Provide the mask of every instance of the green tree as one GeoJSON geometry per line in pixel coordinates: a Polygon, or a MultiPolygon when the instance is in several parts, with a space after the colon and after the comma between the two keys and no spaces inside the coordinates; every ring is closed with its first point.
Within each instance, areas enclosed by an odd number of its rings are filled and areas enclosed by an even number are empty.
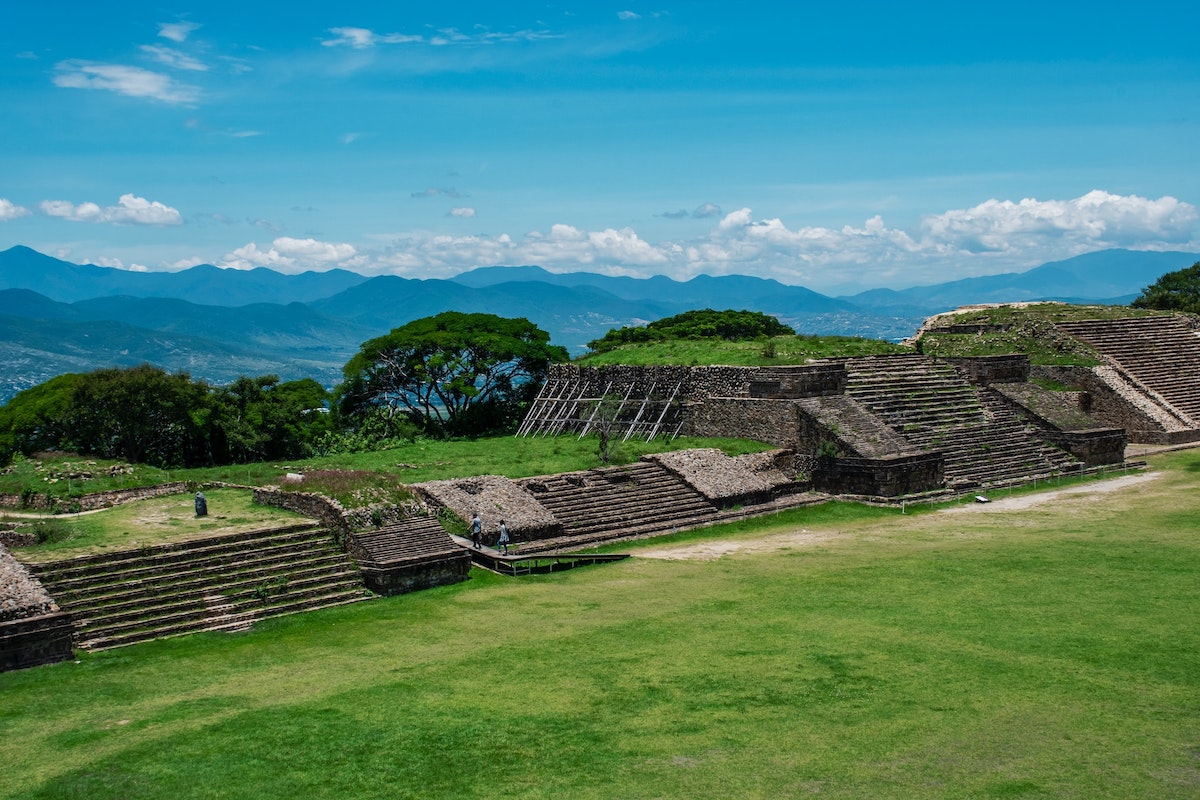
{"type": "Polygon", "coordinates": [[[75,389],[67,422],[67,436],[80,450],[108,458],[117,458],[164,467],[202,463],[209,459],[207,435],[212,410],[208,384],[193,382],[186,373],[170,374],[147,363],[130,369],[106,368],[84,374],[75,389]]]}
{"type": "Polygon", "coordinates": [[[345,380],[338,392],[338,407],[343,417],[352,420],[369,416],[373,410],[384,409],[387,420],[406,418],[430,431],[455,435],[473,435],[513,424],[529,391],[544,380],[550,363],[568,360],[566,349],[549,344],[549,335],[525,318],[507,318],[481,313],[444,312],[435,316],[419,319],[392,330],[389,334],[365,342],[344,368],[345,380]]]}
{"type": "Polygon", "coordinates": [[[252,378],[242,376],[228,386],[214,390],[214,413],[212,425],[212,444],[215,460],[223,462],[241,462],[300,457],[306,454],[309,447],[330,428],[327,411],[328,394],[320,384],[311,379],[281,383],[275,374],[252,378]]]}
{"type": "Polygon", "coordinates": [[[606,352],[624,344],[672,339],[693,339],[716,338],[734,341],[795,334],[794,330],[773,316],[748,310],[731,310],[717,311],[710,309],[689,311],[652,322],[645,326],[624,327],[611,330],[603,337],[588,343],[588,347],[597,352],[606,352]]]}
{"type": "Polygon", "coordinates": [[[29,454],[40,451],[60,449],[75,449],[68,439],[68,427],[75,391],[84,376],[77,374],[64,374],[20,392],[0,408],[0,463],[7,463],[15,452],[29,454]]]}
{"type": "Polygon", "coordinates": [[[1200,313],[1200,261],[1190,267],[1165,274],[1154,283],[1143,290],[1140,296],[1131,303],[1136,308],[1167,310],[1200,313]]]}

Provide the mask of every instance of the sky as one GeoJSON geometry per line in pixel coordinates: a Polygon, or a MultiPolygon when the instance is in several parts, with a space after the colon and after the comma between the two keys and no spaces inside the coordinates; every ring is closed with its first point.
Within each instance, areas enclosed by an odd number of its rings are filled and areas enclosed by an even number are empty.
{"type": "Polygon", "coordinates": [[[442,279],[479,266],[536,264],[555,272],[586,271],[637,277],[750,274],[837,295],[878,287],[898,288],[1006,272],[1109,247],[1200,252],[1200,5],[1192,3],[839,3],[607,0],[573,3],[298,2],[293,4],[126,2],[115,3],[0,3],[0,249],[22,244],[67,260],[135,270],[175,270],[202,263],[240,269],[264,266],[286,273],[343,268],[367,274],[442,279]]]}

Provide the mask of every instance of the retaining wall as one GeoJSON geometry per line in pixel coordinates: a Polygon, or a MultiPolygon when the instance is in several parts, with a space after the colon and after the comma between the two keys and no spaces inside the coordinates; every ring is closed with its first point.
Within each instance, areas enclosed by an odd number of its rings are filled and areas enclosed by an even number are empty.
{"type": "Polygon", "coordinates": [[[794,401],[727,397],[715,397],[700,403],[690,403],[683,408],[683,424],[680,434],[692,436],[712,436],[753,439],[766,442],[780,448],[799,449],[801,445],[797,406],[794,401]]]}
{"type": "Polygon", "coordinates": [[[819,458],[812,479],[814,489],[832,494],[870,495],[884,497],[895,497],[932,491],[941,489],[944,479],[944,459],[942,454],[937,452],[886,458],[819,458]]]}
{"type": "Polygon", "coordinates": [[[73,631],[71,615],[66,612],[58,611],[47,614],[0,622],[0,672],[38,666],[72,659],[74,655],[72,643],[73,631]]]}
{"type": "Polygon", "coordinates": [[[1004,355],[940,359],[952,365],[973,384],[982,385],[993,383],[1021,383],[1028,382],[1031,368],[1028,354],[1008,354],[1004,355]]]}
{"type": "Polygon", "coordinates": [[[1103,381],[1089,367],[1036,365],[1031,370],[1032,377],[1051,380],[1083,390],[1087,394],[1082,403],[1089,414],[1105,425],[1126,430],[1129,442],[1152,444],[1181,444],[1200,440],[1200,430],[1167,430],[1163,423],[1149,416],[1103,381]]]}
{"type": "Polygon", "coordinates": [[[0,494],[0,507],[9,508],[27,508],[35,510],[53,510],[57,512],[76,505],[79,511],[93,510],[149,498],[189,492],[189,484],[181,481],[152,486],[93,493],[79,496],[65,497],[52,496],[44,494],[35,494],[26,500],[19,494],[0,494]]]}

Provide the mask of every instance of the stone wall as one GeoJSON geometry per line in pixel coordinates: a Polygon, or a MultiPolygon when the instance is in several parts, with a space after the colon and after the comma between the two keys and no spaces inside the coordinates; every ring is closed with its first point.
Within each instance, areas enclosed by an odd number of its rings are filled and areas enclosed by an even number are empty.
{"type": "Polygon", "coordinates": [[[1102,379],[1090,367],[1035,365],[1031,371],[1032,377],[1055,381],[1087,392],[1082,401],[1088,414],[1107,427],[1126,429],[1129,442],[1153,444],[1175,444],[1200,440],[1200,431],[1187,430],[1165,414],[1153,415],[1153,409],[1144,409],[1135,402],[1138,398],[1124,396],[1102,379]]]}
{"type": "Polygon", "coordinates": [[[1110,428],[1079,431],[1055,431],[1045,430],[1040,433],[1041,437],[1057,447],[1070,453],[1089,467],[1123,463],[1127,439],[1126,430],[1121,428],[1110,428]]]}
{"type": "Polygon", "coordinates": [[[848,374],[843,362],[832,362],[801,366],[756,368],[750,375],[748,392],[751,397],[771,399],[793,399],[844,394],[848,374]]]}
{"type": "Polygon", "coordinates": [[[344,508],[340,502],[316,493],[284,491],[271,487],[253,489],[253,501],[258,504],[287,509],[316,520],[333,532],[337,540],[344,545],[348,542],[351,534],[351,527],[344,508]]]}
{"type": "Polygon", "coordinates": [[[1003,355],[941,359],[951,364],[973,384],[984,385],[995,383],[1019,383],[1028,382],[1031,368],[1028,354],[1009,354],[1003,355]]]}
{"type": "Polygon", "coordinates": [[[0,546],[0,671],[19,669],[73,658],[72,639],[72,627],[70,615],[60,609],[40,582],[4,548],[0,546]]]}
{"type": "Polygon", "coordinates": [[[892,497],[941,490],[944,480],[944,459],[941,453],[921,454],[872,459],[856,458],[819,458],[812,477],[814,489],[836,495],[842,494],[892,497]]]}
{"type": "Polygon", "coordinates": [[[159,485],[94,493],[72,497],[60,497],[41,494],[35,494],[26,499],[19,494],[0,494],[0,507],[9,508],[28,508],[34,510],[51,510],[58,514],[66,510],[77,511],[85,511],[111,507],[120,504],[150,498],[189,492],[189,483],[179,481],[159,485]]]}
{"type": "Polygon", "coordinates": [[[690,403],[683,408],[683,425],[679,433],[689,436],[712,436],[751,439],[766,442],[780,448],[798,449],[800,444],[798,425],[798,411],[794,401],[744,398],[721,397],[709,399],[702,403],[690,403]]]}
{"type": "Polygon", "coordinates": [[[719,506],[765,502],[781,494],[788,494],[797,490],[794,454],[789,450],[776,450],[731,457],[714,448],[702,448],[647,455],[643,459],[657,463],[674,474],[711,502],[719,506]]]}
{"type": "Polygon", "coordinates": [[[561,536],[564,532],[562,523],[532,495],[515,482],[502,476],[485,475],[467,478],[427,482],[413,487],[429,499],[431,505],[447,508],[466,524],[476,512],[480,515],[485,538],[496,536],[500,518],[505,519],[512,542],[528,541],[561,536]]]}
{"type": "Polygon", "coordinates": [[[73,659],[73,628],[70,614],[58,611],[49,614],[12,620],[0,621],[0,672],[37,666],[73,659]]]}
{"type": "Polygon", "coordinates": [[[391,595],[404,593],[456,583],[466,580],[471,566],[471,557],[464,551],[459,554],[436,560],[397,567],[384,567],[364,566],[361,570],[364,582],[368,589],[382,595],[391,595]]]}

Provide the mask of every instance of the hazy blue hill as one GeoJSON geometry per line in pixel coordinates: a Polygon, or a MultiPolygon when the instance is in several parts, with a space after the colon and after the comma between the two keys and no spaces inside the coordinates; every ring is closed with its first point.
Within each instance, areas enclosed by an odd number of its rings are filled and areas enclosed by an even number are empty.
{"type": "Polygon", "coordinates": [[[352,349],[373,333],[371,329],[347,320],[336,320],[320,314],[307,304],[293,303],[286,305],[259,303],[235,307],[202,305],[171,298],[139,298],[120,296],[80,301],[71,305],[81,320],[97,321],[108,320],[121,321],[136,320],[139,326],[162,332],[186,333],[222,341],[261,346],[312,349],[319,348],[352,349]]]}
{"type": "Polygon", "coordinates": [[[71,305],[55,301],[29,289],[0,289],[0,309],[6,314],[17,317],[51,320],[70,320],[79,318],[79,313],[71,305]]]}
{"type": "Polygon", "coordinates": [[[0,253],[0,355],[0,402],[19,389],[64,372],[146,362],[223,384],[242,374],[276,373],[287,379],[309,376],[331,386],[340,379],[340,370],[361,343],[412,320],[450,310],[529,318],[575,355],[612,328],[645,323],[693,309],[747,309],[775,315],[801,333],[855,335],[894,339],[910,336],[927,315],[972,303],[1051,299],[1080,302],[1125,303],[1165,272],[1185,268],[1200,258],[1197,254],[1105,251],[1047,264],[1025,272],[966,279],[898,291],[882,289],[834,299],[810,290],[752,276],[701,276],[682,282],[662,276],[640,279],[585,272],[556,274],[536,266],[483,267],[448,280],[419,280],[388,276],[371,278],[342,271],[288,275],[263,269],[238,272],[205,265],[175,273],[139,273],[61,261],[21,246],[0,253]]]}
{"type": "Polygon", "coordinates": [[[558,286],[536,281],[499,283],[477,288],[446,280],[415,280],[382,275],[333,297],[312,303],[312,307],[326,316],[349,319],[384,333],[409,321],[445,311],[472,313],[491,313],[507,317],[526,317],[550,333],[554,342],[578,351],[588,341],[603,335],[611,327],[648,321],[676,313],[673,303],[628,301],[596,288],[558,286]]]}
{"type": "Polygon", "coordinates": [[[126,366],[150,363],[172,372],[182,371],[217,384],[229,383],[241,375],[278,374],[286,380],[312,377],[330,385],[340,379],[341,361],[335,364],[265,349],[241,347],[195,335],[154,331],[136,326],[112,321],[92,322],[32,319],[0,314],[0,401],[6,400],[18,391],[67,372],[87,372],[101,367],[126,366]]]}
{"type": "Polygon", "coordinates": [[[1122,302],[1123,297],[1131,299],[1165,273],[1185,268],[1200,259],[1200,255],[1178,252],[1108,250],[1079,256],[1059,262],[1051,262],[1025,272],[984,276],[901,290],[877,289],[842,298],[865,309],[895,311],[900,309],[927,315],[969,304],[1043,300],[1057,300],[1081,303],[1122,302]]]}
{"type": "Polygon", "coordinates": [[[262,268],[246,271],[223,269],[210,265],[201,265],[177,272],[137,272],[90,265],[79,265],[57,259],[18,245],[0,253],[0,289],[13,288],[30,289],[55,300],[66,302],[120,295],[185,299],[198,303],[235,306],[261,302],[287,303],[305,302],[330,296],[369,279],[364,276],[344,270],[336,270],[289,275],[262,268]]]}
{"type": "Polygon", "coordinates": [[[463,308],[464,296],[475,296],[475,291],[449,281],[408,279],[395,276],[378,276],[327,298],[311,302],[312,308],[328,317],[351,320],[385,332],[406,322],[446,310],[482,310],[475,308],[463,308]]]}
{"type": "Polygon", "coordinates": [[[812,313],[829,313],[852,310],[852,303],[828,297],[803,287],[786,285],[772,279],[736,275],[724,276],[701,275],[686,281],[677,281],[664,276],[646,278],[616,277],[587,272],[551,273],[539,267],[522,266],[518,267],[484,267],[456,276],[452,281],[476,288],[486,288],[510,282],[536,282],[567,287],[592,286],[624,300],[647,300],[685,305],[685,310],[708,307],[719,310],[747,308],[773,314],[789,316],[812,313]]]}

